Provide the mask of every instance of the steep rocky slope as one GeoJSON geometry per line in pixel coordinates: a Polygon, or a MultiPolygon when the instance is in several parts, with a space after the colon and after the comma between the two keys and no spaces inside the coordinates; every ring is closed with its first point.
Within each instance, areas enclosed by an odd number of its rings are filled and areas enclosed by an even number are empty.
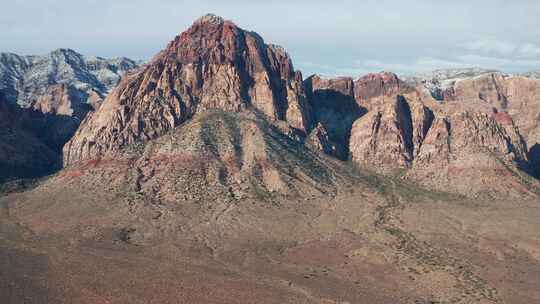
{"type": "Polygon", "coordinates": [[[72,136],[80,123],[89,112],[97,108],[111,89],[116,85],[124,74],[138,66],[135,62],[126,58],[105,59],[97,57],[86,57],[70,49],[58,49],[44,56],[21,56],[9,53],[0,53],[0,91],[5,96],[6,102],[17,105],[23,109],[31,109],[23,112],[31,112],[32,109],[45,115],[36,114],[28,115],[40,120],[34,123],[44,129],[39,132],[54,150],[60,150],[65,142],[72,136]]]}
{"type": "Polygon", "coordinates": [[[526,145],[520,135],[517,128],[509,117],[502,113],[492,115],[476,112],[461,112],[452,114],[443,118],[438,117],[434,124],[427,134],[419,153],[415,160],[412,174],[428,186],[466,194],[507,195],[515,196],[526,195],[534,195],[530,190],[537,191],[538,182],[526,174],[530,166],[528,160],[526,145]]]}
{"type": "Polygon", "coordinates": [[[29,125],[24,113],[18,108],[4,100],[0,93],[0,183],[6,179],[38,176],[52,172],[61,165],[59,154],[54,152],[46,143],[36,136],[32,126],[29,125]]]}
{"type": "Polygon", "coordinates": [[[330,159],[321,156],[305,148],[296,140],[286,135],[277,127],[270,124],[259,114],[249,112],[237,113],[218,110],[208,110],[194,115],[190,120],[158,138],[143,143],[139,142],[127,146],[113,156],[107,156],[97,159],[81,161],[65,169],[50,183],[71,184],[76,188],[86,185],[99,184],[122,195],[136,193],[172,206],[183,202],[194,201],[209,205],[219,202],[230,203],[241,199],[272,200],[275,195],[306,198],[335,195],[338,184],[347,182],[330,159]]]}
{"type": "Polygon", "coordinates": [[[98,107],[106,95],[118,82],[123,75],[137,66],[135,62],[125,58],[109,59],[83,56],[70,49],[59,49],[43,56],[21,56],[9,53],[0,53],[0,92],[2,107],[2,129],[2,176],[11,178],[39,176],[53,172],[61,165],[61,148],[73,135],[80,123],[88,113],[98,107]]]}
{"type": "MultiPolygon", "coordinates": [[[[459,104],[460,107],[465,106],[471,109],[488,113],[493,112],[493,107],[499,112],[507,112],[516,123],[522,136],[526,140],[532,162],[537,165],[540,160],[539,150],[540,134],[539,120],[540,116],[540,81],[534,77],[534,73],[513,76],[490,70],[472,70],[467,73],[455,74],[451,70],[443,73],[449,77],[442,77],[435,75],[424,75],[421,82],[435,98],[444,102],[459,104]]],[[[536,174],[540,174],[538,170],[536,174]]]]}
{"type": "Polygon", "coordinates": [[[372,166],[379,166],[382,172],[386,168],[392,167],[405,168],[409,167],[413,159],[414,148],[412,140],[413,134],[413,129],[411,112],[408,104],[404,98],[396,97],[394,102],[389,101],[387,106],[383,110],[379,111],[374,110],[355,122],[352,129],[352,134],[350,142],[350,148],[353,161],[372,166]]]}
{"type": "MultiPolygon", "coordinates": [[[[471,195],[529,195],[537,189],[539,183],[529,176],[535,169],[535,157],[526,144],[528,129],[523,130],[518,121],[514,122],[512,114],[520,121],[530,123],[529,113],[520,114],[522,109],[507,114],[506,96],[487,85],[481,85],[480,81],[507,77],[487,70],[458,70],[445,72],[441,70],[433,74],[437,76],[433,82],[444,79],[452,82],[452,93],[445,98],[460,96],[460,100],[440,101],[434,98],[435,93],[429,90],[426,95],[426,82],[419,84],[413,81],[402,81],[397,75],[389,73],[369,74],[354,81],[349,78],[321,79],[316,76],[309,78],[306,86],[314,112],[314,121],[320,125],[316,130],[320,140],[311,145],[332,154],[334,150],[323,147],[324,139],[328,138],[327,145],[341,147],[342,151],[350,151],[348,156],[354,162],[386,174],[401,174],[428,187],[471,195]],[[349,109],[342,108],[343,100],[349,101],[349,109]],[[353,117],[354,109],[362,109],[359,115],[353,117]],[[469,77],[473,83],[458,77],[469,77]],[[473,88],[485,92],[480,95],[473,88]]],[[[516,95],[534,91],[521,82],[517,87],[512,87],[516,95]]]]}
{"type": "Polygon", "coordinates": [[[314,75],[305,80],[306,91],[311,104],[313,121],[318,123],[307,141],[311,146],[328,154],[346,160],[349,155],[349,141],[352,123],[366,112],[365,108],[360,107],[357,103],[354,97],[354,83],[352,78],[344,77],[334,79],[324,78],[318,75],[314,75]]]}
{"type": "Polygon", "coordinates": [[[399,78],[396,74],[388,72],[383,72],[379,73],[371,73],[356,79],[354,91],[357,102],[366,106],[366,108],[371,109],[378,106],[384,102],[386,96],[391,98],[397,94],[404,94],[413,91],[413,88],[399,78]]]}
{"type": "Polygon", "coordinates": [[[517,127],[510,116],[503,112],[494,112],[487,114],[479,110],[473,110],[452,105],[441,105],[420,99],[418,94],[411,95],[397,95],[394,102],[388,102],[386,106],[361,118],[354,124],[350,144],[353,161],[372,167],[381,172],[404,175],[428,187],[470,195],[534,195],[538,188],[538,181],[529,176],[533,165],[529,159],[527,147],[517,127]],[[406,170],[400,173],[398,169],[406,170]]]}
{"type": "Polygon", "coordinates": [[[125,73],[137,67],[136,62],[126,58],[105,59],[98,57],[86,57],[70,49],[57,49],[46,55],[40,56],[21,56],[10,53],[0,53],[0,91],[4,92],[8,102],[16,103],[25,108],[33,106],[40,98],[49,96],[50,86],[63,85],[75,93],[70,96],[74,107],[86,104],[97,106],[125,73]]]}
{"type": "Polygon", "coordinates": [[[89,159],[120,148],[137,141],[144,141],[155,138],[174,128],[192,117],[195,113],[214,108],[236,112],[250,108],[266,115],[270,120],[286,122],[295,130],[305,134],[310,124],[310,111],[303,88],[301,73],[294,71],[290,58],[281,47],[265,44],[257,34],[240,29],[231,22],[215,16],[205,16],[198,20],[186,31],[170,42],[166,49],[159,53],[141,70],[124,78],[118,86],[108,97],[104,104],[83,123],[73,138],[64,148],[64,162],[68,165],[82,159],[89,159]]]}
{"type": "Polygon", "coordinates": [[[312,110],[313,121],[317,125],[308,141],[313,147],[344,160],[349,159],[349,142],[352,126],[355,121],[369,111],[379,109],[385,104],[387,99],[391,99],[400,92],[408,92],[413,89],[392,73],[372,73],[356,79],[349,77],[327,78],[318,75],[314,75],[305,80],[305,84],[312,110]],[[326,137],[319,134],[327,134],[327,140],[322,140],[326,137]]]}

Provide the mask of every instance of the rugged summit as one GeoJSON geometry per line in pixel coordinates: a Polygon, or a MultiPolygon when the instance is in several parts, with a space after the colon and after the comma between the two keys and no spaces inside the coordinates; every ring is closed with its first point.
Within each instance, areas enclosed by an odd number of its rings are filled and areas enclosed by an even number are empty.
{"type": "Polygon", "coordinates": [[[380,73],[371,73],[361,77],[355,81],[355,87],[354,91],[356,100],[360,102],[369,100],[373,98],[389,96],[394,96],[395,94],[407,92],[411,90],[411,87],[401,80],[396,74],[388,72],[382,72],[380,73]]]}
{"type": "Polygon", "coordinates": [[[301,72],[295,72],[288,54],[281,47],[265,44],[257,34],[240,29],[233,23],[209,14],[197,20],[189,29],[178,36],[162,51],[155,56],[143,69],[124,78],[117,87],[108,97],[103,106],[84,122],[73,138],[64,149],[65,164],[69,165],[79,160],[102,156],[109,151],[116,150],[138,141],[145,141],[159,136],[184,122],[200,111],[215,108],[228,111],[239,112],[249,108],[259,111],[272,120],[287,122],[292,128],[305,133],[310,126],[310,114],[309,107],[303,87],[301,72]]]}

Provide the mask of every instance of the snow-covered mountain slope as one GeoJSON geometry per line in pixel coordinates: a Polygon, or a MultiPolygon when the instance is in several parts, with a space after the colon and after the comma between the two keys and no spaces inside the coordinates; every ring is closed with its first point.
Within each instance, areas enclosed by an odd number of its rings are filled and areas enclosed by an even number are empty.
{"type": "Polygon", "coordinates": [[[88,103],[92,104],[99,103],[118,82],[126,72],[139,66],[135,61],[125,58],[106,59],[98,57],[86,57],[70,49],[57,49],[44,56],[21,56],[9,53],[0,53],[0,89],[4,94],[9,102],[16,103],[23,107],[31,107],[42,97],[48,94],[51,86],[64,85],[72,92],[72,103],[88,103]]]}
{"type": "Polygon", "coordinates": [[[528,78],[536,79],[540,79],[540,70],[534,70],[536,71],[531,71],[521,74],[518,75],[521,76],[528,78]]]}

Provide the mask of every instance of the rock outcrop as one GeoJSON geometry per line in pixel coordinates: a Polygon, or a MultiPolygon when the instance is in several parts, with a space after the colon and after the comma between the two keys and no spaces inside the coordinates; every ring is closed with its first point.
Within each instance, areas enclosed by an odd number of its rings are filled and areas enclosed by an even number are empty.
{"type": "Polygon", "coordinates": [[[440,69],[425,73],[421,73],[414,75],[404,77],[405,82],[412,86],[421,86],[425,88],[428,94],[437,100],[445,100],[454,99],[456,94],[454,86],[460,81],[468,79],[473,79],[480,76],[496,73],[499,71],[479,68],[459,68],[457,69],[440,69]]]}
{"type": "Polygon", "coordinates": [[[344,77],[333,79],[325,78],[315,75],[306,79],[305,84],[312,110],[313,116],[313,120],[317,123],[317,127],[312,131],[313,135],[310,138],[312,146],[340,159],[347,159],[349,155],[349,150],[348,145],[353,122],[363,115],[366,111],[363,107],[359,106],[354,97],[354,83],[352,78],[344,77]],[[318,141],[315,145],[313,140],[318,141]]]}
{"type": "MultiPolygon", "coordinates": [[[[454,104],[468,108],[468,110],[479,111],[489,114],[495,110],[500,113],[507,112],[515,122],[529,149],[530,158],[532,163],[540,163],[540,160],[535,152],[540,144],[540,80],[534,77],[534,73],[530,74],[513,76],[494,71],[477,69],[464,73],[458,74],[447,72],[448,77],[442,78],[434,74],[431,78],[425,76],[421,82],[436,98],[443,102],[454,104]],[[441,91],[453,93],[450,94],[437,94],[441,91]]],[[[540,174],[540,170],[536,174],[540,174]]]]}
{"type": "Polygon", "coordinates": [[[358,79],[354,82],[354,91],[355,99],[359,102],[365,101],[376,98],[387,96],[391,97],[401,93],[409,92],[413,89],[399,78],[396,74],[388,72],[382,72],[380,73],[370,73],[358,79]]]}
{"type": "Polygon", "coordinates": [[[453,191],[466,194],[492,194],[521,195],[528,194],[529,190],[525,186],[521,185],[520,170],[528,166],[527,148],[510,116],[496,114],[491,116],[477,112],[461,112],[442,118],[438,118],[433,125],[423,143],[422,148],[416,158],[411,176],[428,186],[447,191],[453,191]]]}
{"type": "Polygon", "coordinates": [[[64,148],[64,161],[67,166],[80,160],[98,157],[116,151],[136,142],[143,142],[160,136],[191,118],[196,113],[210,109],[218,109],[235,112],[251,109],[260,112],[273,121],[285,121],[294,129],[305,133],[309,130],[311,122],[309,106],[305,93],[300,72],[294,71],[291,60],[287,54],[281,47],[265,44],[261,37],[254,33],[242,30],[233,23],[216,16],[208,15],[199,19],[186,31],[178,36],[172,41],[145,66],[137,72],[126,76],[108,97],[102,106],[95,112],[88,116],[72,139],[64,148]]]}
{"type": "Polygon", "coordinates": [[[489,114],[478,111],[464,110],[453,104],[439,104],[424,100],[416,93],[395,95],[395,100],[382,103],[382,109],[373,110],[355,122],[351,134],[350,149],[353,162],[386,174],[400,174],[429,187],[445,191],[451,191],[469,195],[487,194],[492,195],[530,195],[528,186],[536,187],[537,182],[527,176],[526,172],[530,172],[531,164],[528,157],[527,146],[511,116],[504,112],[493,111],[489,114]]]}
{"type": "MultiPolygon", "coordinates": [[[[387,73],[370,74],[355,81],[346,77],[331,79],[313,76],[306,80],[306,88],[313,111],[314,121],[317,125],[306,142],[312,147],[343,159],[349,158],[363,167],[386,174],[398,174],[435,189],[453,191],[469,195],[486,194],[525,195],[529,193],[527,189],[536,187],[537,182],[527,176],[535,170],[535,163],[520,130],[512,115],[507,112],[507,88],[512,85],[498,86],[507,76],[486,71],[468,71],[439,73],[452,81],[453,98],[460,96],[461,100],[441,101],[433,98],[432,94],[424,94],[423,87],[415,87],[413,83],[400,80],[395,74],[387,73]],[[459,75],[464,76],[471,74],[472,83],[462,80],[456,80],[459,75]],[[473,88],[482,93],[471,93],[473,88]]],[[[514,95],[522,94],[519,89],[514,88],[514,95]]]]}
{"type": "Polygon", "coordinates": [[[65,84],[50,85],[44,93],[40,95],[36,101],[32,104],[31,108],[44,114],[59,115],[73,117],[79,120],[83,120],[87,113],[99,105],[100,99],[99,95],[89,96],[88,103],[83,103],[75,102],[77,99],[77,92],[71,87],[65,84]]]}
{"type": "Polygon", "coordinates": [[[413,131],[412,118],[409,105],[402,96],[398,96],[381,111],[372,111],[354,123],[350,143],[350,148],[352,160],[363,165],[378,167],[383,171],[387,168],[393,169],[400,168],[409,168],[412,162],[414,153],[413,138],[413,131]]]}
{"type": "MultiPolygon", "coordinates": [[[[382,109],[386,101],[394,99],[397,94],[410,92],[414,89],[409,86],[392,73],[383,72],[381,73],[372,73],[355,80],[349,77],[328,78],[314,75],[305,80],[305,85],[313,112],[313,120],[324,128],[328,133],[328,137],[336,146],[336,151],[332,152],[334,156],[343,159],[349,159],[349,140],[353,123],[368,111],[378,111],[382,109]]],[[[321,127],[318,130],[320,134],[321,127]]]]}
{"type": "Polygon", "coordinates": [[[305,142],[307,146],[314,150],[323,152],[328,155],[339,157],[343,157],[343,155],[348,155],[343,151],[349,146],[342,143],[337,143],[332,140],[329,134],[327,129],[319,122],[306,139],[305,142]]]}

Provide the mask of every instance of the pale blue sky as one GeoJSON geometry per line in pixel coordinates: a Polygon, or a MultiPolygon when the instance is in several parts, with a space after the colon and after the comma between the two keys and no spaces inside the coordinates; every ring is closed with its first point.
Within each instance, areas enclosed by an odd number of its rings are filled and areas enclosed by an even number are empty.
{"type": "Polygon", "coordinates": [[[349,75],[356,76],[369,72],[385,70],[404,73],[442,68],[477,66],[515,72],[540,69],[540,1],[530,0],[456,0],[452,1],[418,0],[368,0],[364,1],[340,0],[327,1],[313,0],[268,0],[264,1],[244,0],[224,1],[152,0],[11,0],[3,2],[0,17],[0,50],[22,54],[42,54],[59,47],[74,49],[84,54],[107,57],[125,56],[137,59],[148,58],[161,49],[177,34],[183,31],[198,17],[207,13],[215,13],[233,21],[243,28],[256,31],[267,41],[284,46],[292,56],[296,67],[304,72],[305,76],[315,72],[330,75],[349,75]]]}

